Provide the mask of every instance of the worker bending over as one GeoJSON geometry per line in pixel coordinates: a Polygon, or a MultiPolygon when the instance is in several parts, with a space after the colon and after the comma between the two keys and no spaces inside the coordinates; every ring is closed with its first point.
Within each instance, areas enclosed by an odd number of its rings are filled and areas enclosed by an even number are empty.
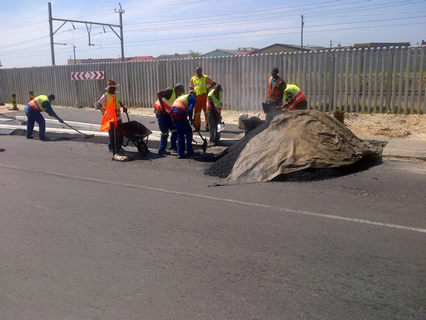
{"type": "Polygon", "coordinates": [[[222,107],[222,94],[223,90],[220,84],[216,84],[213,89],[209,92],[207,100],[207,106],[208,120],[210,128],[210,145],[218,145],[220,138],[220,132],[218,132],[218,126],[222,121],[221,113],[222,107]]]}
{"type": "Polygon", "coordinates": [[[46,127],[45,124],[45,120],[41,113],[42,111],[47,112],[49,116],[57,119],[60,123],[64,122],[60,117],[56,115],[52,108],[51,103],[56,97],[52,93],[48,96],[44,95],[40,95],[31,100],[25,107],[24,110],[27,116],[27,124],[26,139],[33,139],[32,135],[34,127],[35,122],[37,122],[39,127],[39,140],[46,141],[51,140],[45,136],[45,131],[46,127]]]}
{"type": "Polygon", "coordinates": [[[160,147],[157,154],[165,154],[169,135],[169,130],[171,133],[170,147],[169,150],[177,151],[177,138],[176,129],[173,124],[170,114],[171,109],[173,104],[176,99],[184,93],[184,86],[181,84],[177,84],[173,87],[175,88],[169,87],[163,90],[157,92],[157,100],[154,105],[154,112],[156,116],[161,134],[160,147]]]}
{"type": "Polygon", "coordinates": [[[208,118],[206,111],[207,94],[210,89],[216,84],[210,77],[202,73],[202,67],[197,67],[195,75],[191,79],[189,85],[190,90],[195,90],[196,94],[196,98],[197,100],[194,112],[194,125],[199,131],[201,127],[201,110],[203,110],[205,118],[206,131],[209,131],[209,127],[208,118]],[[210,85],[210,88],[206,87],[210,85]]]}
{"type": "Polygon", "coordinates": [[[277,108],[285,110],[287,111],[296,110],[303,110],[307,109],[307,105],[308,105],[305,94],[295,85],[289,83],[284,91],[284,97],[286,102],[287,103],[283,106],[277,108]]]}
{"type": "Polygon", "coordinates": [[[195,106],[196,102],[196,95],[195,91],[192,91],[188,94],[182,95],[175,100],[173,104],[170,112],[174,127],[176,128],[177,134],[177,148],[178,158],[182,159],[186,157],[193,157],[197,155],[194,151],[192,145],[192,138],[193,136],[191,126],[193,114],[193,110],[195,106]],[[185,138],[186,140],[186,147],[187,153],[185,156],[185,138]]]}
{"type": "MultiPolygon", "coordinates": [[[[103,116],[110,101],[114,98],[115,108],[116,117],[117,117],[118,126],[122,125],[122,120],[121,116],[120,107],[123,107],[123,112],[127,112],[127,108],[121,103],[120,98],[120,93],[116,89],[121,85],[112,80],[108,80],[105,90],[107,90],[97,102],[97,108],[101,110],[103,116]]],[[[114,134],[114,127],[111,127],[108,131],[108,148],[111,153],[123,155],[124,151],[122,148],[123,136],[116,129],[114,134]]]]}

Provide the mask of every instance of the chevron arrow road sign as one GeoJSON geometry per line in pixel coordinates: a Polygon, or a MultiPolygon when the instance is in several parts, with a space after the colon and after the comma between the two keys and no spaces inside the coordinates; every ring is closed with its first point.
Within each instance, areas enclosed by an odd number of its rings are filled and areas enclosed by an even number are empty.
{"type": "Polygon", "coordinates": [[[83,72],[71,72],[71,79],[74,80],[97,80],[104,79],[104,72],[102,71],[87,71],[83,72]]]}

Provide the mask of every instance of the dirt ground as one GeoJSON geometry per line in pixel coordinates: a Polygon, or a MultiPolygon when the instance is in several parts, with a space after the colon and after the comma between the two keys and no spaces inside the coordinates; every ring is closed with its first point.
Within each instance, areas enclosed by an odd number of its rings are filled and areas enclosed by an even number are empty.
{"type": "MultiPolygon", "coordinates": [[[[346,113],[344,121],[346,126],[354,133],[357,135],[366,135],[383,136],[391,138],[401,138],[426,140],[426,115],[409,115],[387,114],[370,114],[346,113]]],[[[224,110],[222,113],[223,120],[227,123],[239,124],[238,123],[239,116],[245,112],[228,111],[224,110]]],[[[131,108],[130,110],[136,114],[152,116],[152,109],[148,108],[141,108],[135,109],[131,108]]],[[[257,116],[260,114],[258,113],[247,113],[248,117],[257,116]]],[[[266,119],[263,113],[259,115],[261,119],[266,119]]]]}
{"type": "MultiPolygon", "coordinates": [[[[356,135],[367,135],[382,136],[392,138],[400,138],[426,140],[426,115],[410,115],[388,114],[372,114],[350,113],[346,113],[344,121],[345,125],[356,135]]],[[[240,115],[244,114],[244,112],[223,110],[222,113],[223,120],[227,123],[238,124],[238,120],[240,115]]],[[[129,108],[130,113],[147,116],[154,116],[153,112],[153,108],[129,108]]],[[[4,111],[13,106],[10,103],[2,107],[4,111]]],[[[259,115],[259,113],[247,113],[248,117],[257,116],[259,115]]],[[[265,119],[264,113],[260,113],[260,119],[265,119]]],[[[17,106],[22,110],[24,106],[22,105],[17,106]]],[[[54,108],[62,108],[59,106],[54,106],[54,108]]]]}

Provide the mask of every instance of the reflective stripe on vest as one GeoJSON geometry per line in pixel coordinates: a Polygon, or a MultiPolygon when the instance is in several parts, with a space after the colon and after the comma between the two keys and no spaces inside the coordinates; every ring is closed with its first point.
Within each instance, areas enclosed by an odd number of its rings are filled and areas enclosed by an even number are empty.
{"type": "MultiPolygon", "coordinates": [[[[117,119],[117,120],[121,120],[120,103],[120,94],[117,90],[114,95],[115,97],[115,111],[117,119]]],[[[105,112],[107,107],[109,103],[113,97],[110,93],[106,92],[104,95],[106,98],[105,105],[103,105],[102,110],[103,108],[103,112],[105,112]]]]}
{"type": "MultiPolygon", "coordinates": [[[[170,111],[172,107],[173,103],[176,99],[176,94],[174,89],[171,89],[174,91],[169,99],[163,98],[163,103],[166,113],[170,114],[170,111]]],[[[162,108],[159,100],[157,98],[157,100],[154,105],[155,108],[162,112],[162,108]]],[[[171,88],[167,88],[166,90],[169,89],[171,88]]]]}
{"type": "Polygon", "coordinates": [[[273,77],[271,76],[269,80],[268,91],[268,99],[272,100],[273,101],[280,101],[282,97],[282,92],[280,92],[279,87],[279,86],[282,82],[283,81],[282,78],[278,77],[275,82],[274,86],[272,88],[272,83],[273,77]]]}
{"type": "Polygon", "coordinates": [[[47,95],[40,95],[33,99],[28,103],[32,108],[40,112],[46,111],[47,109],[42,106],[44,102],[48,101],[49,103],[50,101],[47,95]]]}
{"type": "Polygon", "coordinates": [[[207,93],[207,89],[206,80],[207,76],[205,75],[204,75],[200,78],[196,77],[198,76],[193,76],[192,79],[194,85],[194,89],[196,93],[197,96],[200,95],[207,93]]]}
{"type": "Polygon", "coordinates": [[[185,95],[180,97],[175,100],[172,106],[174,108],[178,108],[184,111],[185,111],[186,115],[188,115],[188,99],[189,95],[185,95]]]}
{"type": "Polygon", "coordinates": [[[287,100],[289,93],[292,97],[290,104],[287,108],[288,111],[294,110],[297,104],[305,100],[306,98],[305,94],[296,86],[294,85],[287,85],[287,87],[284,92],[285,94],[286,100],[287,100]]]}
{"type": "Polygon", "coordinates": [[[220,113],[222,109],[221,105],[222,91],[220,93],[218,99],[214,94],[215,90],[214,89],[209,92],[207,102],[207,106],[206,104],[207,109],[212,110],[216,109],[219,113],[220,113]],[[213,101],[213,105],[212,106],[209,99],[210,97],[213,101]]]}

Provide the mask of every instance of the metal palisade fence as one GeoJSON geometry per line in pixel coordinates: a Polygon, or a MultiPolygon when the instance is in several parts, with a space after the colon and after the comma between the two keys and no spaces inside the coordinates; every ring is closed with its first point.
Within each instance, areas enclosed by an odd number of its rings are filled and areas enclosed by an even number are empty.
{"type": "Polygon", "coordinates": [[[272,67],[278,67],[281,75],[288,84],[296,84],[307,96],[310,108],[328,112],[337,109],[350,112],[424,113],[425,106],[426,66],[425,56],[426,47],[406,47],[344,50],[324,50],[305,52],[183,59],[159,60],[134,62],[101,63],[6,69],[0,69],[0,100],[11,102],[12,94],[16,94],[18,103],[28,103],[29,91],[33,91],[35,95],[53,93],[56,97],[55,104],[66,106],[92,106],[102,95],[108,79],[112,79],[121,84],[119,89],[123,102],[128,106],[151,107],[156,100],[156,92],[177,83],[182,83],[187,88],[191,77],[195,74],[196,67],[201,66],[204,72],[224,88],[224,109],[240,111],[262,111],[261,104],[266,100],[267,84],[272,67]],[[71,74],[77,72],[92,72],[101,70],[104,74],[103,80],[72,80],[71,74]]]}

